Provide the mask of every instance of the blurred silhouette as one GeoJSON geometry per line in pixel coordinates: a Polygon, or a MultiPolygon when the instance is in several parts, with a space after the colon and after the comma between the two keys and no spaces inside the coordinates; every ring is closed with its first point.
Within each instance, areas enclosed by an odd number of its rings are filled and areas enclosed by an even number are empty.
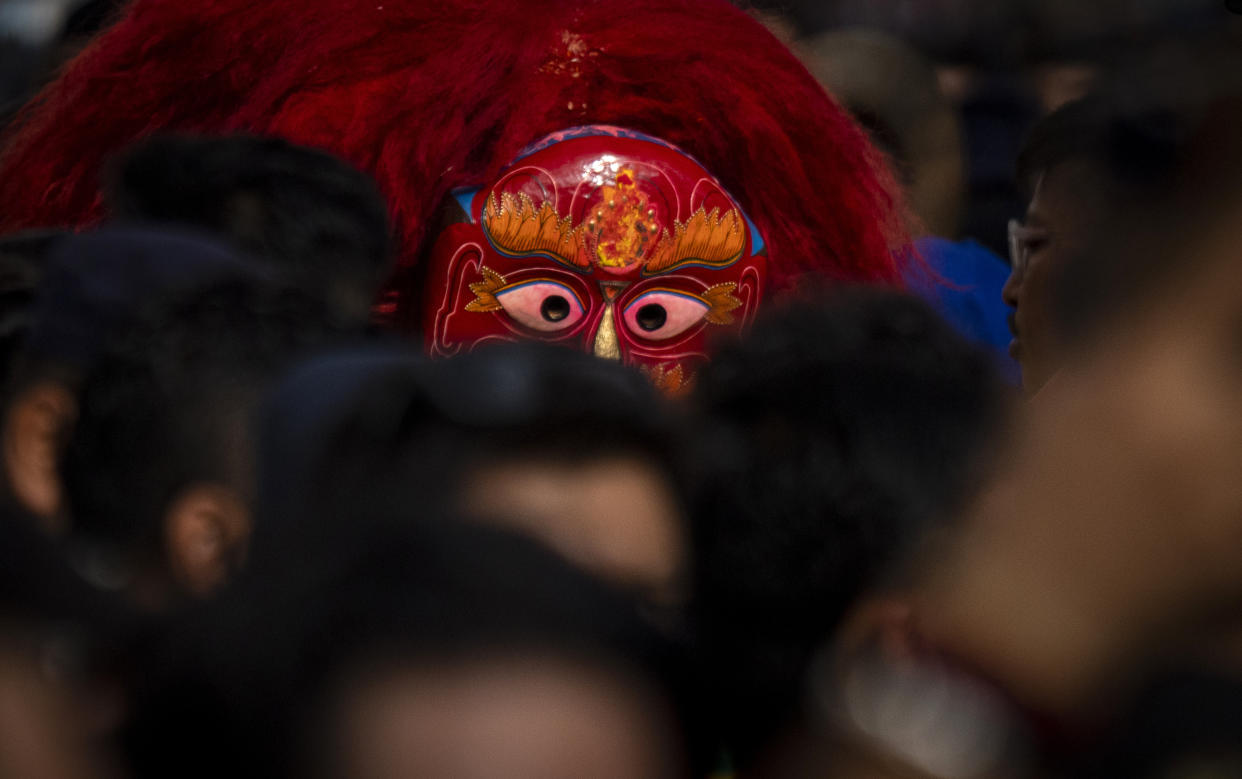
{"type": "MultiPolygon", "coordinates": [[[[1178,138],[1177,164],[1153,198],[1143,189],[1132,199],[1123,199],[1065,270],[1065,285],[1091,294],[1072,298],[1065,311],[1079,339],[1065,354],[1061,368],[1032,399],[998,476],[968,513],[961,532],[925,560],[917,618],[928,647],[922,651],[1000,692],[1011,714],[1029,725],[1046,759],[1070,760],[1116,719],[1153,667],[1179,655],[1202,667],[1208,650],[1220,650],[1222,636],[1236,635],[1242,586],[1237,543],[1242,503],[1236,464],[1242,459],[1242,375],[1237,372],[1237,322],[1242,308],[1242,270],[1236,255],[1242,160],[1232,140],[1242,102],[1227,94],[1205,101],[1159,138],[1178,138]]],[[[1155,172],[1166,173],[1165,160],[1155,158],[1155,172]]],[[[1198,101],[1191,84],[1182,97],[1198,101]]]]}
{"type": "Polygon", "coordinates": [[[527,538],[448,517],[422,523],[392,522],[359,527],[352,536],[254,577],[181,626],[156,653],[142,680],[127,741],[133,777],[387,777],[669,777],[690,776],[679,679],[685,673],[672,649],[639,618],[634,605],[527,538]]]}
{"type": "Polygon", "coordinates": [[[15,503],[40,520],[50,533],[64,533],[67,523],[58,464],[77,417],[81,384],[114,337],[139,317],[144,307],[159,302],[163,296],[250,272],[244,261],[226,248],[196,235],[152,229],[113,229],[67,237],[54,243],[29,311],[29,329],[12,369],[3,426],[3,456],[7,486],[15,503]]]}
{"type": "Polygon", "coordinates": [[[282,368],[313,348],[327,345],[340,336],[322,306],[291,289],[259,279],[220,282],[147,308],[143,316],[115,335],[81,385],[74,428],[61,460],[61,472],[75,539],[118,571],[127,595],[146,609],[168,608],[188,596],[203,597],[220,588],[243,563],[253,522],[252,503],[256,488],[252,419],[266,389],[282,368]]]}
{"type": "Polygon", "coordinates": [[[104,201],[113,222],[169,224],[211,233],[287,276],[296,285],[325,301],[331,314],[347,326],[365,324],[392,259],[393,245],[386,204],[371,177],[327,153],[274,139],[239,135],[217,137],[162,135],[144,140],[124,152],[109,165],[104,201]]]}
{"type": "Polygon", "coordinates": [[[326,356],[300,367],[287,377],[268,402],[260,467],[266,493],[254,557],[284,556],[301,537],[348,535],[371,521],[416,520],[439,509],[492,521],[531,533],[586,568],[662,604],[674,605],[682,598],[686,559],[677,427],[667,403],[639,372],[571,350],[540,344],[513,344],[484,349],[437,363],[399,352],[369,351],[326,356]]]}
{"type": "Polygon", "coordinates": [[[965,167],[962,130],[953,106],[941,92],[933,66],[914,49],[898,39],[873,30],[832,30],[802,43],[803,58],[814,76],[855,116],[890,159],[907,193],[908,203],[925,232],[952,240],[958,236],[965,189],[965,167]]]}
{"type": "MultiPolygon", "coordinates": [[[[920,301],[891,292],[849,290],[781,311],[758,323],[748,339],[722,347],[696,391],[695,461],[700,472],[692,513],[695,568],[695,614],[718,723],[741,771],[776,769],[763,765],[807,724],[807,678],[816,654],[869,599],[882,600],[890,579],[926,535],[953,521],[955,510],[978,488],[990,438],[1001,419],[1002,389],[987,355],[964,341],[920,301]]],[[[876,633],[904,630],[902,626],[867,622],[858,626],[868,643],[876,633]]]]}

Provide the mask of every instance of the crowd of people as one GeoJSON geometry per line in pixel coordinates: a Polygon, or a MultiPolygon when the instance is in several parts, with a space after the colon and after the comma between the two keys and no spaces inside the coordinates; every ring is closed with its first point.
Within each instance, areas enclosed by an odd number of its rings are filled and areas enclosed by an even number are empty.
{"type": "Polygon", "coordinates": [[[1242,777],[1242,210],[1242,53],[1219,30],[1110,59],[1039,107],[1014,143],[1003,188],[982,187],[954,74],[890,29],[798,29],[817,4],[775,12],[720,0],[635,0],[625,8],[593,0],[202,0],[57,3],[56,68],[24,82],[43,91],[5,120],[0,142],[0,777],[95,779],[167,777],[792,779],[1242,777]]]}

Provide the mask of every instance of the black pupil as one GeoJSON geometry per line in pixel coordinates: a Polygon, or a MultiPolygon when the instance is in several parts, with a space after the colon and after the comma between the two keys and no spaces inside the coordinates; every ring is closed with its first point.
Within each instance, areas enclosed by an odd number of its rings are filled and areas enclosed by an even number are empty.
{"type": "Polygon", "coordinates": [[[667,313],[664,307],[655,303],[642,306],[637,313],[636,320],[639,327],[644,331],[651,332],[658,330],[667,322],[667,313]]]}
{"type": "Polygon", "coordinates": [[[544,319],[549,322],[559,322],[565,319],[570,313],[570,306],[568,300],[562,296],[558,295],[550,295],[541,303],[541,314],[544,319]]]}

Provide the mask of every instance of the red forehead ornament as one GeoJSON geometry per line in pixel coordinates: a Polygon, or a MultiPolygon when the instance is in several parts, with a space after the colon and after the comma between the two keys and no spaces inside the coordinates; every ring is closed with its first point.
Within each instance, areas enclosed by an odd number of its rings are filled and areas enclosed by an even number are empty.
{"type": "Polygon", "coordinates": [[[753,318],[764,291],[766,268],[764,244],[753,224],[715,178],[690,156],[663,141],[615,127],[589,126],[558,132],[529,147],[491,186],[453,193],[459,217],[440,234],[429,254],[423,304],[423,329],[431,355],[450,356],[485,343],[532,338],[561,343],[640,367],[662,388],[676,392],[688,384],[696,367],[708,359],[707,340],[718,333],[745,328],[753,318]]]}

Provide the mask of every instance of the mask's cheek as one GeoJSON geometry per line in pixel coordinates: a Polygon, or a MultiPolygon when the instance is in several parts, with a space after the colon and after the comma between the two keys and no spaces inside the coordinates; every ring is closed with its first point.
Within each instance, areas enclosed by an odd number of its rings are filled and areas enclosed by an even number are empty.
{"type": "Polygon", "coordinates": [[[483,279],[490,251],[477,225],[456,224],[450,226],[442,233],[430,253],[422,289],[422,328],[428,355],[435,357],[448,357],[468,349],[481,342],[494,340],[509,341],[515,340],[512,335],[495,317],[467,309],[477,297],[471,285],[483,279]]]}

